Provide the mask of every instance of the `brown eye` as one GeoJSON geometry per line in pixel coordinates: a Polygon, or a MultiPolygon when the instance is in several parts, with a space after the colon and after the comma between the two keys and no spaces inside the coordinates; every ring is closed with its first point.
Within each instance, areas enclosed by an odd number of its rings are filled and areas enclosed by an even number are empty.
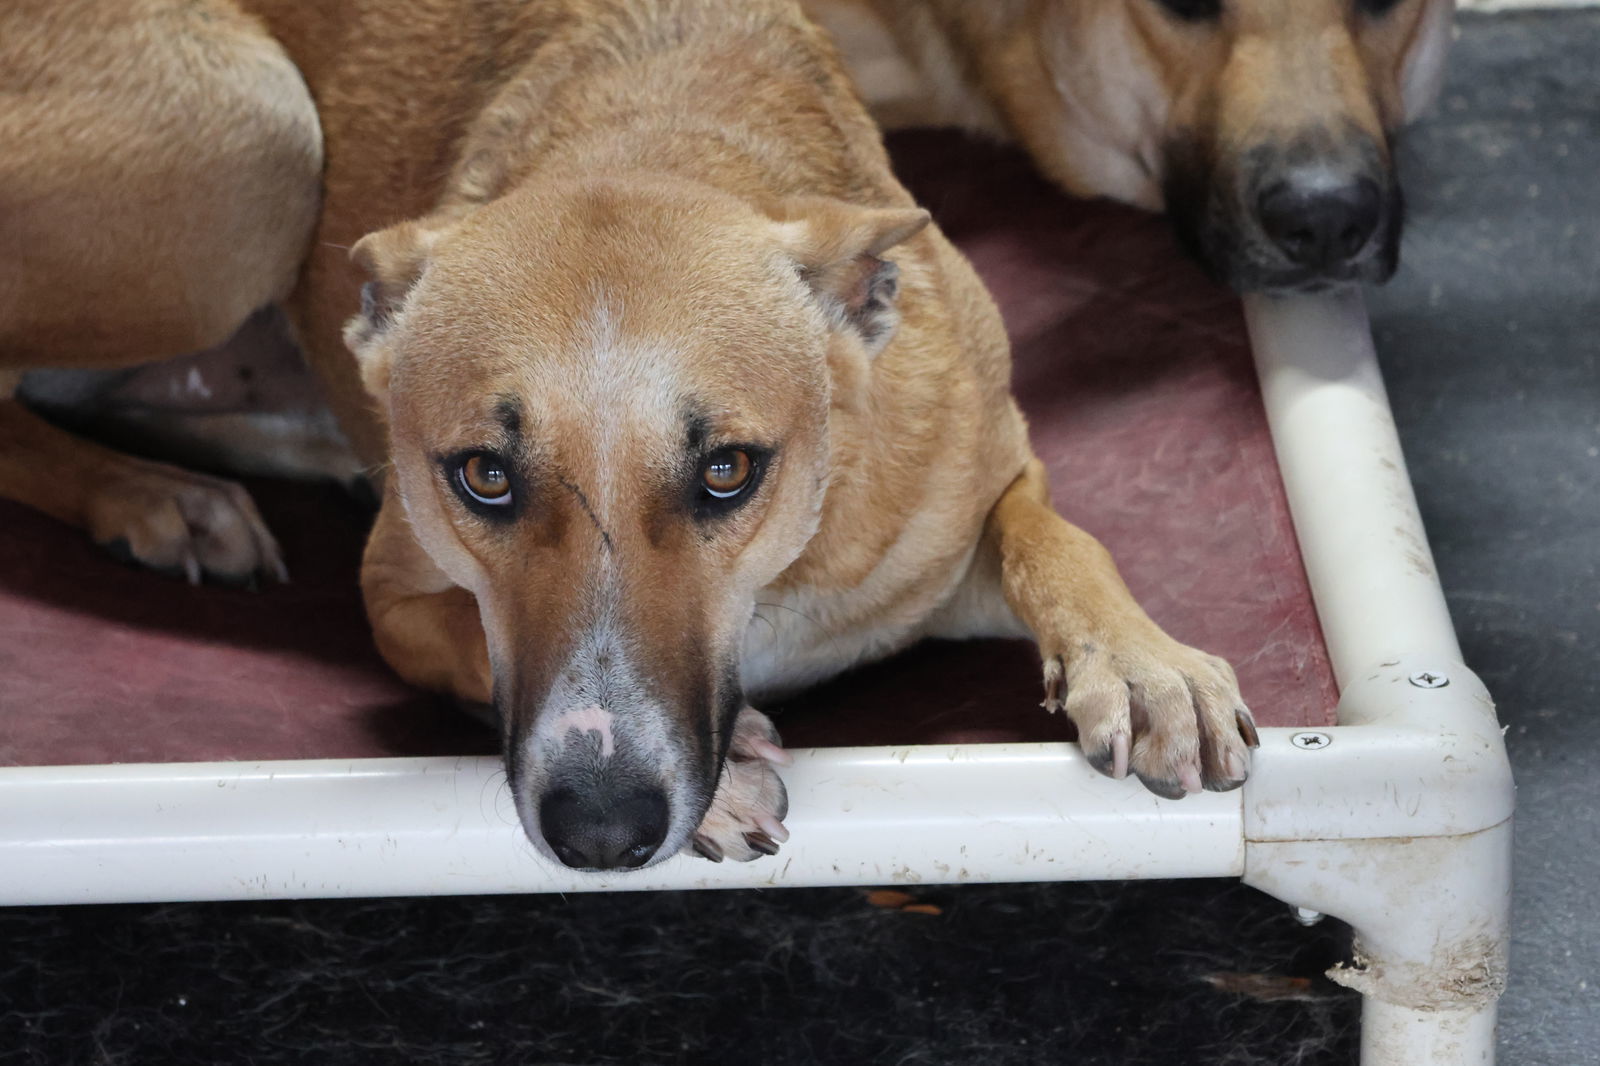
{"type": "Polygon", "coordinates": [[[476,502],[493,506],[507,506],[512,500],[511,484],[503,460],[491,453],[479,453],[468,458],[458,469],[458,480],[464,491],[476,502]]]}
{"type": "Polygon", "coordinates": [[[719,499],[729,499],[742,491],[750,481],[754,465],[748,453],[738,449],[725,449],[712,454],[702,466],[701,477],[703,486],[710,495],[719,499]]]}

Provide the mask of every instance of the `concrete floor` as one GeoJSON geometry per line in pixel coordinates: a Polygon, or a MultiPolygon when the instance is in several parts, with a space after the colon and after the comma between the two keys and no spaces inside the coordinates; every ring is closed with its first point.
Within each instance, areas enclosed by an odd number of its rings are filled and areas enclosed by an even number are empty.
{"type": "MultiPolygon", "coordinates": [[[[917,894],[940,915],[902,914],[848,890],[0,910],[0,1064],[123,1063],[773,1063],[1266,1065],[1352,1063],[1353,998],[1315,976],[1345,950],[1335,923],[1303,931],[1277,902],[1233,884],[1191,882],[928,889],[917,894]]],[[[1375,326],[1410,463],[1467,657],[1498,697],[1520,783],[1515,965],[1502,1016],[1502,1062],[1522,1066],[1600,1063],[1600,923],[1586,905],[1600,873],[1600,806],[1589,765],[1600,749],[1600,672],[1600,372],[1596,290],[1600,259],[1600,13],[1570,13],[1468,19],[1440,110],[1412,134],[1403,153],[1414,212],[1402,275],[1372,298],[1375,326]]]]}
{"type": "Polygon", "coordinates": [[[1450,79],[1435,115],[1413,131],[1402,153],[1414,221],[1405,245],[1403,273],[1370,299],[1379,348],[1412,474],[1466,657],[1497,698],[1519,784],[1516,909],[1512,979],[1502,1013],[1502,1061],[1523,1066],[1600,1062],[1600,918],[1589,904],[1600,871],[1600,803],[1595,766],[1600,754],[1600,431],[1600,70],[1600,12],[1572,12],[1465,19],[1450,79]]]}

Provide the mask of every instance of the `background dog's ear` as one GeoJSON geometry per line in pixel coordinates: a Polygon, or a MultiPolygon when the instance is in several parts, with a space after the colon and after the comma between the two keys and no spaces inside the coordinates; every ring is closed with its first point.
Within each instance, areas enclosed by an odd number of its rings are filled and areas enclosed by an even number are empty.
{"type": "Polygon", "coordinates": [[[1404,121],[1408,123],[1417,119],[1436,99],[1442,84],[1446,56],[1451,44],[1455,3],[1450,0],[1425,0],[1401,73],[1401,98],[1404,121]]]}
{"type": "Polygon", "coordinates": [[[931,220],[928,211],[912,208],[869,209],[830,199],[802,198],[786,202],[779,210],[782,239],[799,266],[800,273],[838,326],[855,331],[870,354],[876,354],[887,344],[899,319],[894,303],[899,289],[899,270],[895,263],[878,258],[882,253],[920,232],[931,220]]]}
{"type": "Polygon", "coordinates": [[[385,336],[404,305],[411,290],[424,273],[435,245],[449,228],[424,221],[405,222],[363,237],[350,250],[351,261],[369,278],[361,287],[361,310],[344,327],[344,340],[357,359],[367,390],[380,400],[386,400],[391,352],[385,336]]]}

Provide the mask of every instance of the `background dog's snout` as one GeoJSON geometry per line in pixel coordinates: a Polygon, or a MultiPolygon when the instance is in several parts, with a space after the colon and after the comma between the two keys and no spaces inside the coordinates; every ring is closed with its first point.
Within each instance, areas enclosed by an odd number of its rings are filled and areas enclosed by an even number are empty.
{"type": "Polygon", "coordinates": [[[582,795],[564,787],[547,792],[540,803],[540,829],[545,839],[560,860],[569,867],[589,869],[631,868],[641,866],[653,856],[668,833],[669,809],[665,796],[657,791],[640,790],[618,795],[601,790],[593,795],[582,795]]]}
{"type": "Polygon", "coordinates": [[[1262,229],[1293,263],[1317,271],[1354,260],[1364,249],[1378,227],[1382,213],[1382,196],[1377,182],[1368,177],[1350,178],[1320,170],[1294,175],[1269,185],[1258,198],[1258,213],[1262,229]]]}

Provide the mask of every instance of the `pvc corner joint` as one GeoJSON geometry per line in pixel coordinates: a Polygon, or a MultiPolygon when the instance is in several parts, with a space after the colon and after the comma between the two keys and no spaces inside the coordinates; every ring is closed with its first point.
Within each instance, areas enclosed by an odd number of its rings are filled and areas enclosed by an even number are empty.
{"type": "Polygon", "coordinates": [[[1460,836],[1492,828],[1512,817],[1514,786],[1501,732],[1489,694],[1477,677],[1461,663],[1414,660],[1396,655],[1347,683],[1338,708],[1339,726],[1321,730],[1265,729],[1243,797],[1245,838],[1252,842],[1369,839],[1404,837],[1460,836]]]}

